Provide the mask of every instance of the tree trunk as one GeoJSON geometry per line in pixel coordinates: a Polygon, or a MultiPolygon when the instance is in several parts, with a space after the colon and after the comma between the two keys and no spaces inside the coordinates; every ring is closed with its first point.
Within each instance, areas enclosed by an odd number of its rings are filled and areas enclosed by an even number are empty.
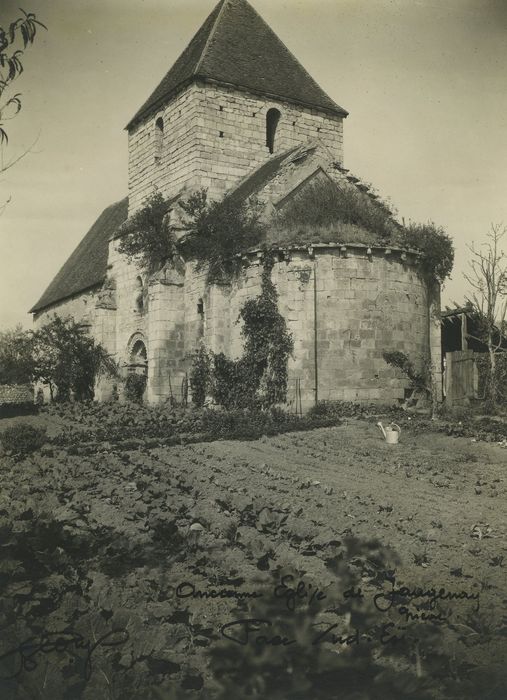
{"type": "Polygon", "coordinates": [[[490,366],[489,389],[489,401],[493,410],[495,410],[497,405],[497,398],[496,375],[496,359],[495,352],[493,346],[492,338],[491,333],[488,337],[488,348],[490,359],[490,366]]]}

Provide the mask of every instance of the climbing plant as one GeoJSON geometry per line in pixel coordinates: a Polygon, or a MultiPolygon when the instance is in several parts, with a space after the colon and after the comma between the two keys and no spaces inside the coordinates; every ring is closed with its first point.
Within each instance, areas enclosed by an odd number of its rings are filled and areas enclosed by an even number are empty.
{"type": "Polygon", "coordinates": [[[194,353],[189,377],[189,381],[192,397],[192,401],[197,407],[203,407],[210,384],[211,368],[211,357],[205,346],[202,343],[194,353]]]}
{"type": "Polygon", "coordinates": [[[428,370],[425,363],[422,370],[418,371],[413,363],[405,353],[398,351],[384,351],[382,354],[384,361],[391,366],[402,371],[410,381],[413,389],[428,391],[430,380],[428,370]]]}
{"type": "Polygon", "coordinates": [[[140,404],[143,403],[143,398],[147,382],[147,375],[134,373],[127,376],[125,380],[125,398],[129,401],[140,404]]]}
{"type": "Polygon", "coordinates": [[[237,360],[229,359],[222,353],[207,353],[202,350],[196,352],[190,376],[194,403],[202,406],[204,386],[208,387],[215,402],[229,409],[249,407],[267,408],[286,401],[288,376],[288,359],[293,349],[293,341],[285,320],[278,310],[278,295],[271,278],[271,273],[274,262],[272,256],[265,253],[261,284],[261,293],[258,297],[247,300],[240,311],[239,318],[243,323],[241,333],[244,340],[244,354],[237,360]]]}
{"type": "Polygon", "coordinates": [[[269,407],[286,400],[288,374],[288,358],[293,349],[292,335],[288,332],[285,319],[278,310],[278,295],[271,278],[273,263],[273,256],[265,254],[260,297],[248,300],[241,309],[240,316],[243,322],[242,334],[245,340],[244,362],[247,375],[251,375],[252,384],[256,389],[262,404],[269,407]]]}

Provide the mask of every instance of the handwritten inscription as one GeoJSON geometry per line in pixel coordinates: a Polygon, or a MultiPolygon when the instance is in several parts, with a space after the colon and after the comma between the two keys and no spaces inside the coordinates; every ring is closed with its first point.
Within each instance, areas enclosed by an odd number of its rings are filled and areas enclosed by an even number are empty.
{"type": "Polygon", "coordinates": [[[274,598],[285,600],[285,604],[288,610],[294,611],[296,606],[296,601],[305,601],[309,606],[315,601],[323,601],[327,596],[317,587],[311,586],[313,585],[300,579],[296,584],[294,575],[286,575],[281,580],[280,585],[276,585],[274,589],[274,598]]]}
{"type": "Polygon", "coordinates": [[[29,672],[36,670],[40,661],[40,655],[45,655],[55,652],[59,653],[70,652],[76,654],[81,650],[85,651],[84,664],[84,676],[86,680],[90,679],[92,672],[92,655],[98,647],[115,647],[125,644],[129,638],[127,630],[114,630],[105,634],[93,643],[85,638],[79,633],[71,631],[65,631],[52,633],[44,632],[40,635],[29,638],[17,646],[0,655],[0,663],[12,663],[15,669],[7,676],[0,676],[0,680],[10,680],[19,676],[23,670],[29,672]]]}
{"type": "MultiPolygon", "coordinates": [[[[273,628],[273,622],[267,619],[245,618],[224,624],[219,631],[223,637],[241,646],[252,645],[260,647],[267,646],[277,647],[281,646],[285,647],[295,644],[296,640],[281,634],[277,634],[273,628]]],[[[400,630],[393,623],[389,622],[381,625],[379,629],[363,630],[356,628],[349,634],[337,634],[338,624],[316,623],[311,627],[325,626],[322,631],[316,631],[310,643],[313,647],[325,643],[343,646],[357,646],[363,643],[370,643],[377,641],[382,645],[393,644],[405,640],[405,635],[394,634],[400,630]]]]}
{"type": "MultiPolygon", "coordinates": [[[[393,575],[386,578],[379,592],[368,595],[359,587],[352,587],[338,594],[342,601],[354,602],[359,605],[371,601],[380,615],[391,613],[391,620],[368,629],[352,628],[341,629],[337,622],[316,622],[310,625],[315,634],[307,643],[315,647],[325,643],[337,646],[356,646],[362,644],[378,643],[383,646],[400,643],[409,638],[405,635],[406,625],[414,621],[429,623],[441,626],[449,623],[453,613],[452,604],[458,601],[474,603],[477,611],[480,604],[480,593],[461,590],[451,591],[444,587],[400,586],[393,575]],[[391,621],[393,613],[397,622],[391,621]],[[440,605],[447,605],[446,609],[441,609],[440,605]]],[[[287,624],[283,628],[283,632],[277,629],[277,615],[268,619],[261,614],[257,617],[247,617],[227,622],[219,628],[222,637],[241,646],[252,645],[258,646],[285,647],[297,643],[287,632],[287,624]]],[[[277,582],[272,590],[272,599],[280,602],[283,610],[294,612],[298,606],[305,606],[309,614],[325,611],[333,608],[331,587],[325,588],[290,575],[285,575],[277,582]]]]}

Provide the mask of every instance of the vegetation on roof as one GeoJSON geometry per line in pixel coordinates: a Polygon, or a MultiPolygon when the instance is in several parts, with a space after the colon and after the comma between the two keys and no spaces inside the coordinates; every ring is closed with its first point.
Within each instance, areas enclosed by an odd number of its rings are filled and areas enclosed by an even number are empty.
{"type": "Polygon", "coordinates": [[[145,200],[144,206],[123,223],[118,230],[117,234],[119,238],[118,251],[126,256],[130,261],[134,261],[148,273],[152,274],[177,253],[175,236],[169,221],[169,202],[158,192],[145,200]]]}
{"type": "Polygon", "coordinates": [[[241,261],[236,255],[262,243],[266,234],[266,229],[260,218],[260,211],[253,207],[248,207],[245,201],[234,201],[227,198],[221,201],[208,201],[206,189],[201,189],[179,204],[186,216],[187,235],[180,245],[183,255],[196,261],[197,271],[206,268],[209,283],[227,281],[240,271],[241,261]]]}
{"type": "Polygon", "coordinates": [[[237,254],[261,244],[265,235],[265,228],[260,219],[259,213],[247,207],[246,202],[227,199],[220,201],[208,201],[206,189],[200,189],[178,203],[183,212],[183,223],[186,228],[186,235],[178,242],[168,216],[169,204],[159,192],[147,198],[144,206],[120,228],[118,250],[130,260],[141,266],[148,275],[155,272],[168,262],[176,266],[181,258],[195,260],[197,272],[206,269],[208,283],[227,282],[240,271],[241,261],[237,254]]]}
{"type": "Polygon", "coordinates": [[[421,251],[421,269],[427,278],[443,283],[452,271],[454,256],[454,247],[451,239],[442,228],[431,222],[424,224],[411,223],[405,226],[396,221],[390,207],[378,197],[373,198],[369,193],[347,185],[339,187],[330,181],[326,182],[320,181],[309,186],[288,200],[273,218],[272,226],[268,227],[267,240],[268,245],[277,245],[321,243],[359,243],[376,246],[384,245],[421,251]]]}
{"type": "Polygon", "coordinates": [[[119,250],[138,262],[150,273],[161,267],[165,262],[181,257],[195,261],[197,271],[206,269],[209,283],[229,281],[240,271],[242,254],[254,249],[284,248],[294,245],[308,245],[317,243],[360,244],[371,246],[386,246],[421,251],[420,269],[429,280],[434,279],[441,283],[450,275],[454,257],[453,245],[449,236],[433,223],[401,225],[396,221],[387,205],[352,187],[340,189],[331,182],[319,182],[307,188],[286,202],[267,224],[261,219],[260,207],[235,198],[227,197],[220,201],[209,201],[206,190],[201,189],[178,203],[185,215],[186,235],[178,242],[165,216],[169,206],[159,193],[147,199],[145,206],[122,228],[125,233],[120,243],[119,250]]]}
{"type": "Polygon", "coordinates": [[[338,224],[346,224],[354,227],[358,233],[362,231],[367,243],[373,242],[368,233],[373,235],[377,243],[395,239],[400,230],[400,225],[395,222],[389,208],[380,200],[374,200],[366,193],[360,191],[355,187],[345,184],[341,187],[329,180],[316,182],[307,186],[303,191],[294,195],[277,212],[273,221],[277,229],[289,232],[314,227],[327,227],[331,229],[338,224]]]}

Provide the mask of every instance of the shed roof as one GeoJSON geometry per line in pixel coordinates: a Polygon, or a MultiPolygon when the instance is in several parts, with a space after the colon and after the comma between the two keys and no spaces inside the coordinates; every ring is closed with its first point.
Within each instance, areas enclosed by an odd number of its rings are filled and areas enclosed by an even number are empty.
{"type": "Polygon", "coordinates": [[[30,310],[30,314],[39,311],[55,303],[101,283],[106,278],[109,239],[120,225],[127,219],[128,203],[128,197],[105,209],[64,264],[35,305],[30,310]]]}
{"type": "Polygon", "coordinates": [[[348,113],[325,93],[273,31],[246,0],[221,0],[217,5],[177,60],[150,96],[130,121],[127,128],[132,126],[157,108],[180,89],[194,80],[214,81],[317,108],[345,117],[348,113]]]}
{"type": "Polygon", "coordinates": [[[0,405],[7,405],[33,402],[34,396],[33,387],[29,385],[6,385],[0,384],[0,405]]]}

